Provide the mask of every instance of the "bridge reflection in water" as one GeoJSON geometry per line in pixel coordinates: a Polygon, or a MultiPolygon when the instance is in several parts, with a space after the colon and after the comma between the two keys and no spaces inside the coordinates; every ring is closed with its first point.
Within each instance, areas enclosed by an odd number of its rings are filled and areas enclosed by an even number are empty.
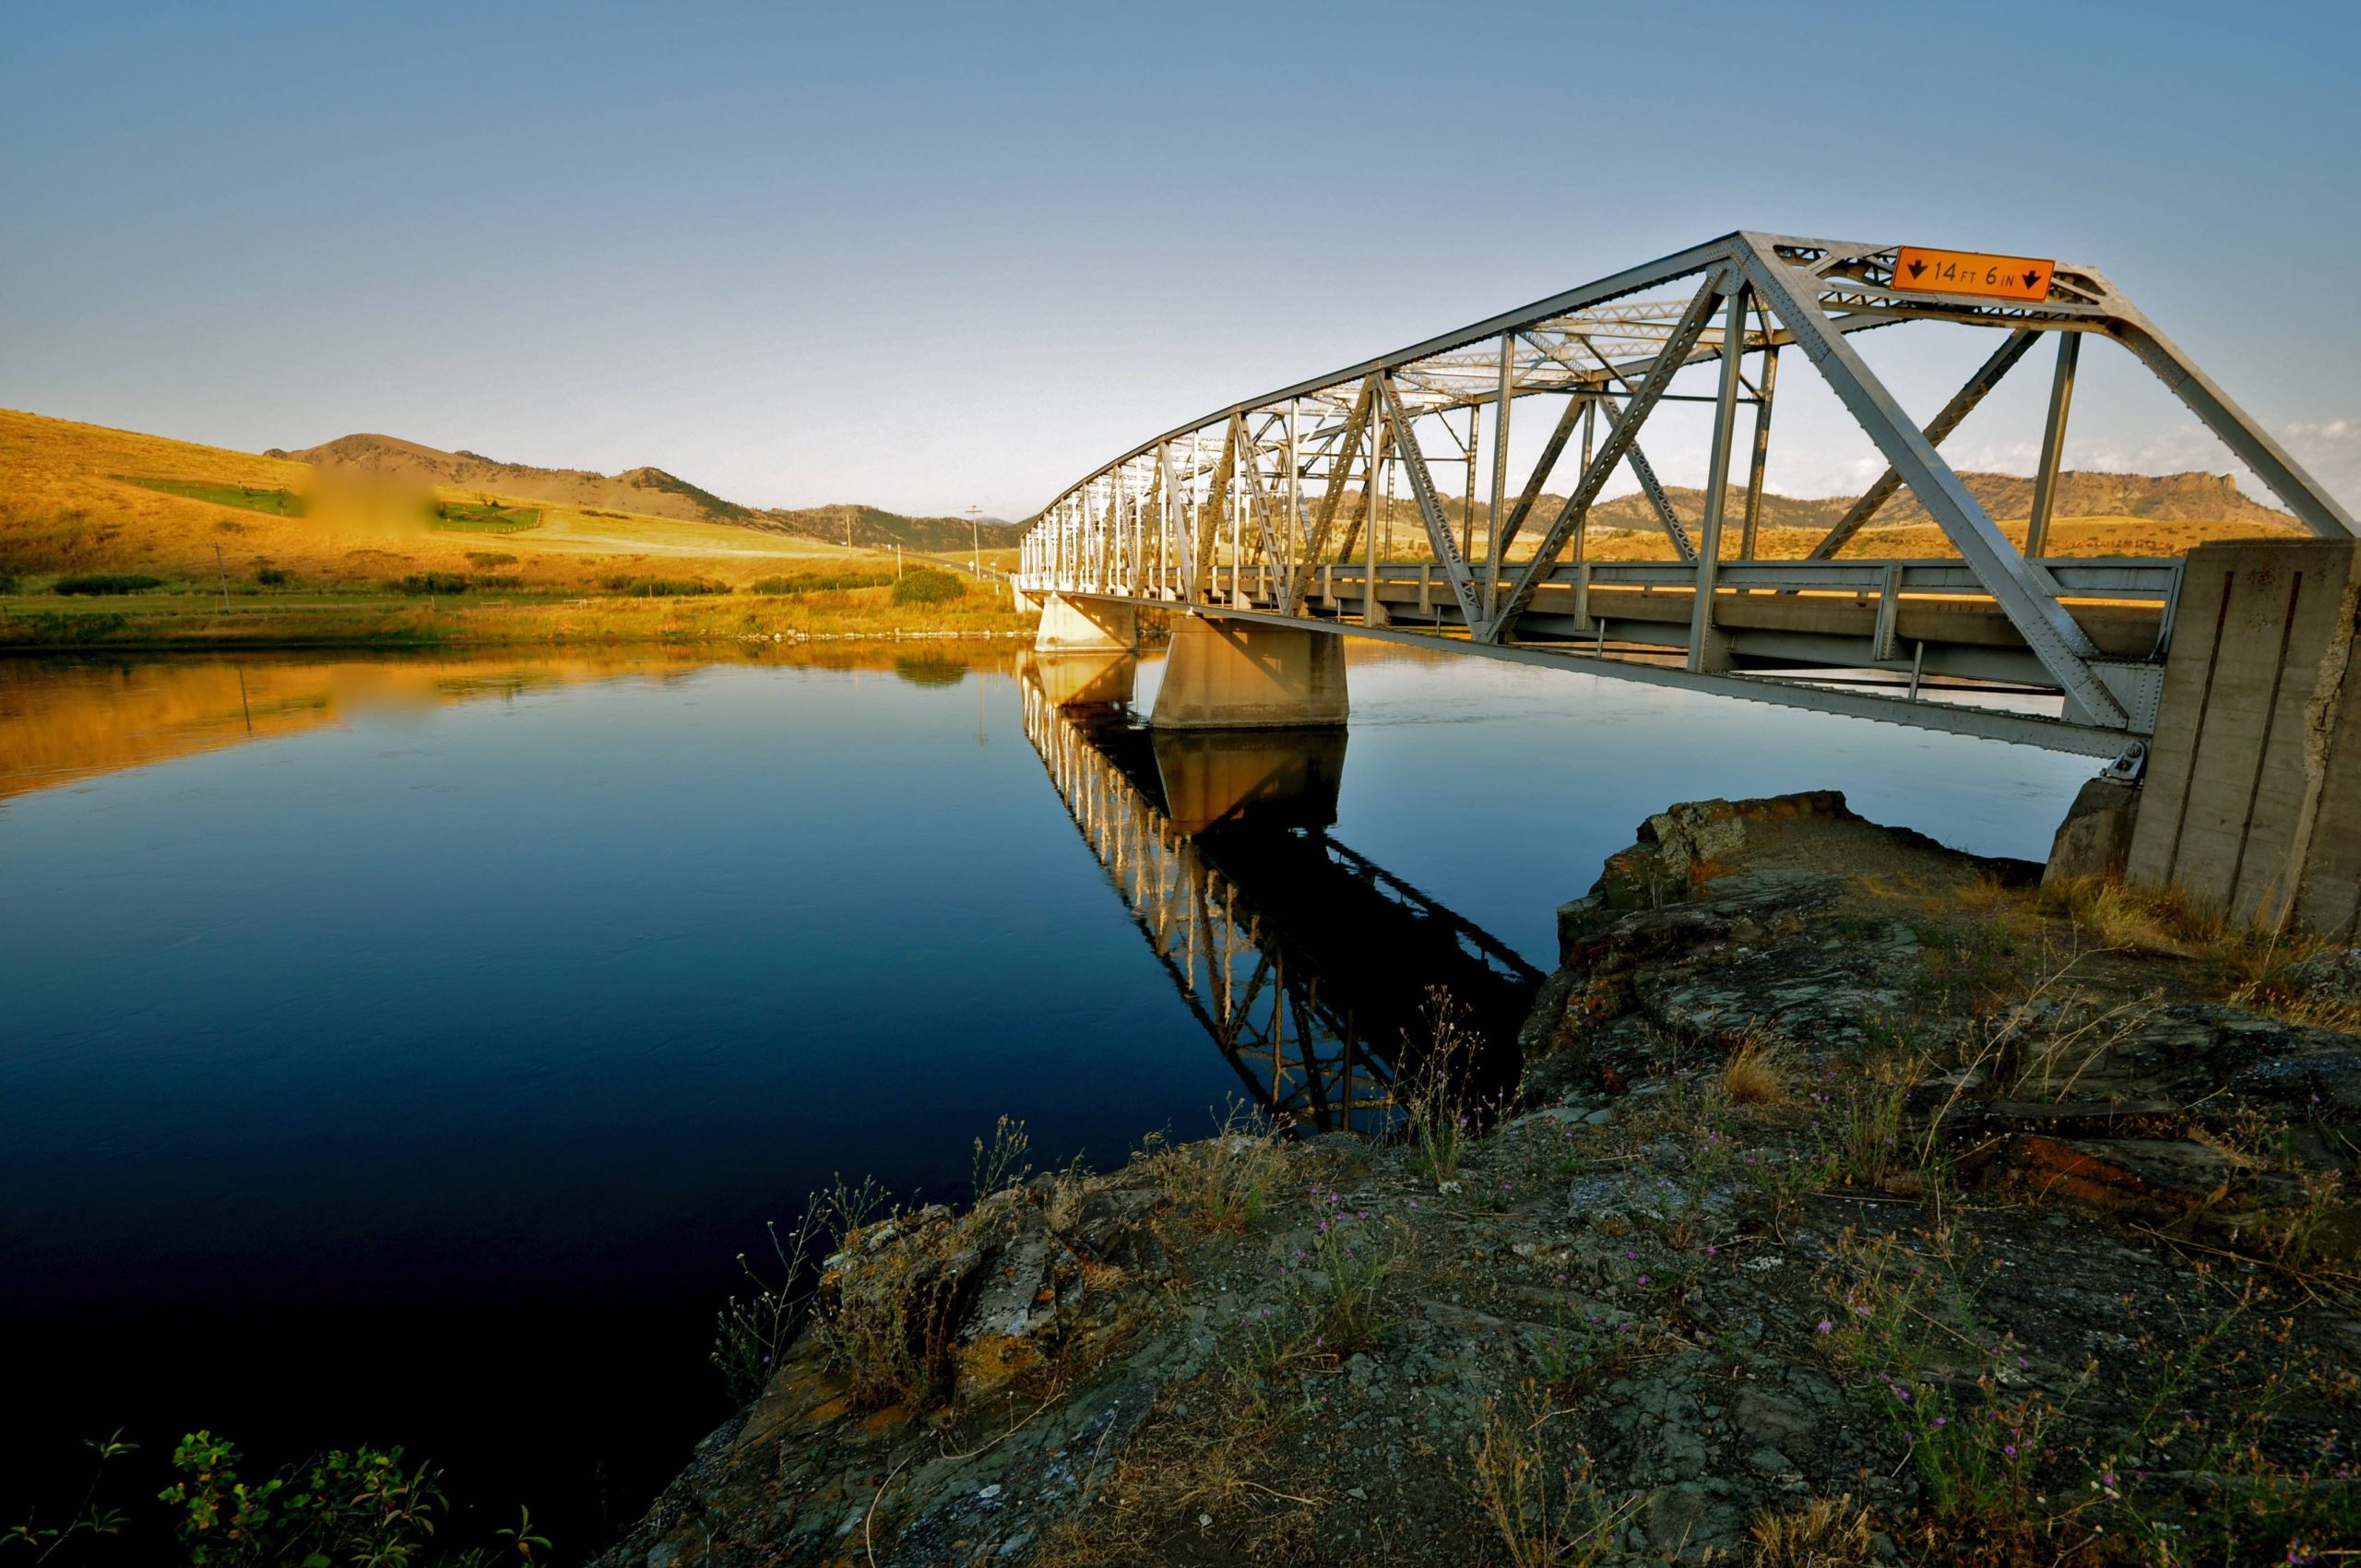
{"type": "Polygon", "coordinates": [[[1444,990],[1477,1045],[1456,1075],[1470,1103],[1509,1089],[1520,1071],[1516,1034],[1543,975],[1495,938],[1332,837],[1347,739],[1344,729],[1209,731],[1149,731],[1128,709],[1137,661],[1129,656],[1039,656],[1025,670],[1023,725],[1075,824],[1183,999],[1257,1103],[1278,1123],[1306,1131],[1382,1131],[1397,1121],[1396,1081],[1417,1071],[1430,1044],[1432,992],[1444,990]]]}

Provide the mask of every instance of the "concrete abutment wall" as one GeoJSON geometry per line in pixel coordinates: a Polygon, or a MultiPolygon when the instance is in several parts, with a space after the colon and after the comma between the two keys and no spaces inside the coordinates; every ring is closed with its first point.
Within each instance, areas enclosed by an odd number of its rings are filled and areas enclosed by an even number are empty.
{"type": "Polygon", "coordinates": [[[2188,559],[2157,724],[2128,855],[2128,875],[2136,884],[2175,886],[2242,921],[2274,928],[2282,924],[2351,943],[2361,917],[2361,669],[2354,669],[2356,634],[2361,632],[2361,540],[2228,541],[2201,546],[2188,559]]]}

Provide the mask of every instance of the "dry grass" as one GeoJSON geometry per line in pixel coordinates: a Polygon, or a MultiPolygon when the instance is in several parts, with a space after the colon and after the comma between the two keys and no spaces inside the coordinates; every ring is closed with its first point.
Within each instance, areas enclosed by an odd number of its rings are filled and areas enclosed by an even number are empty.
{"type": "Polygon", "coordinates": [[[2196,903],[2178,889],[2138,887],[2111,877],[2071,878],[2044,889],[2044,901],[2099,944],[2115,950],[2201,961],[2215,969],[2232,1003],[2292,1023],[2347,1033],[2361,1033],[2361,1001],[2321,993],[2305,983],[2298,967],[2337,951],[2336,945],[2304,934],[2242,925],[2196,903]]]}
{"type": "Polygon", "coordinates": [[[1158,1183],[1172,1195],[1177,1212],[1202,1232],[1242,1232],[1258,1224],[1267,1211],[1273,1192],[1287,1171],[1288,1150],[1268,1121],[1249,1109],[1234,1108],[1221,1133],[1213,1137],[1173,1146],[1152,1135],[1143,1157],[1153,1167],[1158,1183]]]}
{"type": "Polygon", "coordinates": [[[1478,1510],[1498,1537],[1512,1568],[1587,1568],[1610,1557],[1617,1550],[1617,1527],[1629,1506],[1610,1506],[1596,1483],[1589,1454],[1578,1451],[1572,1461],[1554,1463],[1545,1452],[1540,1435],[1551,1412],[1530,1396],[1513,1410],[1488,1400],[1480,1431],[1469,1438],[1470,1484],[1478,1510]]]}
{"type": "Polygon", "coordinates": [[[1731,1103],[1741,1105],[1785,1106],[1792,1103],[1794,1097],[1789,1082],[1789,1064],[1786,1051],[1758,1035],[1750,1034],[1739,1040],[1725,1065],[1721,1080],[1723,1092],[1731,1103]]]}
{"type": "Polygon", "coordinates": [[[1765,1513],[1756,1517],[1749,1532],[1757,1548],[1753,1561],[1757,1568],[1859,1568],[1872,1561],[1872,1525],[1868,1508],[1854,1506],[1849,1493],[1833,1498],[1814,1499],[1796,1509],[1765,1513]]]}
{"type": "Polygon", "coordinates": [[[1278,1449],[1304,1415],[1290,1373],[1269,1380],[1249,1366],[1229,1366],[1202,1375],[1167,1394],[1120,1456],[1093,1453],[1082,1467],[1084,1503],[1045,1529],[1035,1562],[1046,1568],[1131,1568],[1137,1563],[1169,1560],[1287,1564],[1320,1561],[1318,1524],[1328,1497],[1302,1489],[1281,1472],[1278,1449]]]}
{"type": "Polygon", "coordinates": [[[2065,879],[2043,888],[2043,901],[2055,911],[2065,914],[2082,932],[2100,945],[2115,951],[2182,957],[2199,957],[2227,935],[2224,921],[2199,909],[2177,888],[2136,888],[2116,878],[2089,876],[2065,879]]]}

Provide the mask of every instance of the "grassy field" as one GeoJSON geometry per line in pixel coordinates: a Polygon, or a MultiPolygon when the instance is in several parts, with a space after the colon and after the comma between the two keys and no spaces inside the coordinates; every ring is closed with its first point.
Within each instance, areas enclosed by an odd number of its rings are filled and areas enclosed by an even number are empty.
{"type": "MultiPolygon", "coordinates": [[[[944,604],[894,604],[895,556],[725,524],[696,523],[491,494],[472,487],[395,498],[330,482],[306,464],[0,410],[0,648],[160,646],[469,646],[763,639],[816,636],[994,633],[1028,627],[999,584],[967,581],[965,594],[944,604]],[[155,588],[93,599],[58,596],[57,582],[101,575],[154,576],[155,588]]],[[[927,564],[913,552],[900,570],[927,564]]]]}
{"type": "Polygon", "coordinates": [[[433,527],[437,530],[508,534],[537,529],[541,521],[541,508],[505,506],[494,504],[468,504],[445,501],[434,505],[433,527]]]}
{"type": "Polygon", "coordinates": [[[301,497],[287,488],[264,489],[257,487],[125,475],[114,476],[124,482],[166,493],[231,507],[288,517],[301,517],[303,510],[301,497]]]}

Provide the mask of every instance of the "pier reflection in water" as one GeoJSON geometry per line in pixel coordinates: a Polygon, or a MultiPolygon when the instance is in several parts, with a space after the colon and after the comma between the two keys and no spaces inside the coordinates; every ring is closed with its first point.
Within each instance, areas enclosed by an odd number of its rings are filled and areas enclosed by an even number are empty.
{"type": "Polygon", "coordinates": [[[1345,729],[1159,731],[1142,725],[1129,708],[1137,660],[1130,655],[1035,656],[1023,675],[1023,726],[1082,835],[1185,1002],[1253,1099],[1275,1121],[1307,1131],[1382,1131],[1397,1119],[1397,1082],[1418,1070],[1440,992],[1477,1044],[1462,1066],[1458,1089],[1472,1104],[1509,1089],[1520,1070],[1516,1034],[1543,976],[1489,933],[1331,837],[1347,740],[1345,729]]]}

